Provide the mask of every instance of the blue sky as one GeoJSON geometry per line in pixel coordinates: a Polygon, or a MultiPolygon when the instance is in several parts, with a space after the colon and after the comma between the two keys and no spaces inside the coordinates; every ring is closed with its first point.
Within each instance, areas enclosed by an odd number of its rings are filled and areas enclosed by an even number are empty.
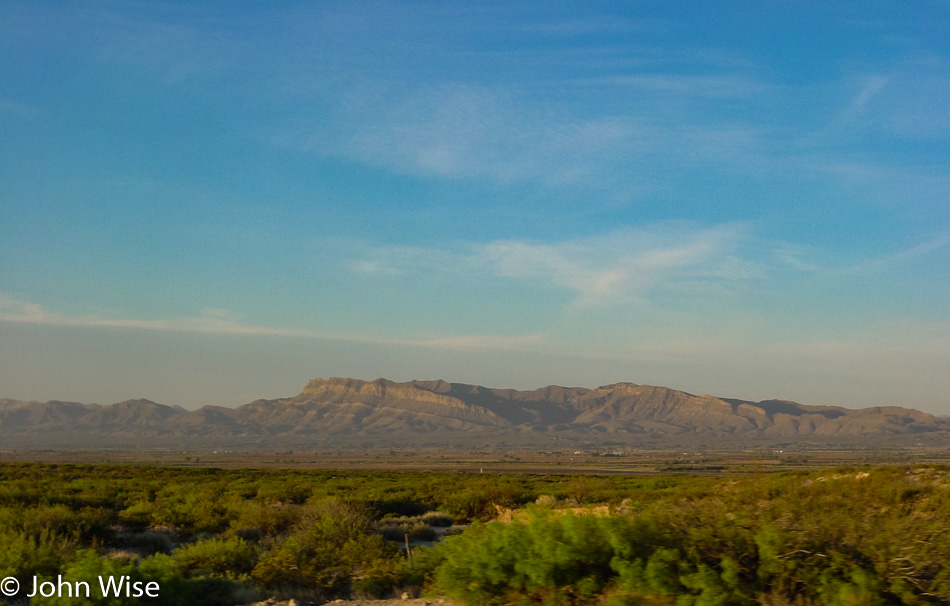
{"type": "Polygon", "coordinates": [[[899,405],[950,415],[950,12],[948,2],[484,2],[91,2],[76,4],[5,1],[0,10],[0,397],[109,403],[138,396],[189,408],[295,394],[310,377],[433,378],[521,389],[556,383],[588,387],[626,380],[747,399],[779,398],[842,406],[899,405]]]}

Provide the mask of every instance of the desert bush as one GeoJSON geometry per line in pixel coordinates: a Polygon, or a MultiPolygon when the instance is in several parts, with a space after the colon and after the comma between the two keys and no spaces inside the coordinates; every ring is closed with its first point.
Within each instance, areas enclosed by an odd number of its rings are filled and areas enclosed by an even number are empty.
{"type": "Polygon", "coordinates": [[[261,555],[251,574],[254,579],[265,587],[273,589],[290,586],[304,587],[316,590],[325,598],[343,595],[349,588],[349,575],[340,565],[339,550],[323,542],[314,544],[292,537],[283,541],[273,549],[261,555]]]}
{"type": "Polygon", "coordinates": [[[364,503],[330,498],[319,500],[311,500],[301,509],[296,526],[293,531],[293,536],[306,537],[311,541],[326,541],[338,547],[350,540],[362,535],[373,526],[372,510],[364,503]]]}
{"type": "Polygon", "coordinates": [[[143,603],[153,604],[157,606],[183,606],[197,604],[204,606],[229,606],[235,603],[235,598],[247,595],[247,588],[229,580],[209,577],[189,579],[181,575],[176,564],[169,556],[159,555],[140,561],[136,558],[118,560],[100,557],[94,550],[84,550],[77,553],[75,558],[65,569],[62,576],[72,582],[83,581],[90,585],[89,596],[63,595],[33,598],[30,603],[36,606],[131,606],[143,603]],[[127,596],[124,591],[104,596],[100,593],[99,577],[118,579],[124,578],[125,582],[142,584],[153,582],[158,586],[158,597],[141,597],[127,596]]]}
{"type": "Polygon", "coordinates": [[[229,512],[220,501],[220,492],[193,484],[188,485],[168,487],[157,498],[151,515],[154,525],[175,528],[185,535],[193,534],[201,532],[216,533],[223,531],[229,524],[229,512]]]}
{"type": "Polygon", "coordinates": [[[302,505],[314,496],[312,483],[295,478],[288,481],[277,483],[266,483],[259,485],[256,497],[260,502],[279,505],[302,505]]]}
{"type": "Polygon", "coordinates": [[[717,604],[950,604],[950,475],[946,468],[887,467],[793,472],[745,477],[597,477],[397,472],[242,470],[86,465],[0,464],[0,576],[15,576],[25,585],[34,574],[53,577],[64,570],[125,570],[134,577],[162,579],[162,599],[152,603],[241,603],[234,598],[253,579],[273,595],[313,596],[313,601],[359,593],[378,597],[432,583],[473,604],[498,602],[595,604],[611,606],[717,604]],[[433,549],[414,548],[411,560],[380,535],[389,526],[396,540],[428,538],[435,523],[492,519],[500,508],[519,508],[535,500],[537,510],[508,524],[478,524],[433,549]],[[607,501],[625,504],[609,518],[565,515],[559,507],[607,501]],[[163,533],[111,533],[113,524],[126,529],[164,528],[163,533]],[[171,537],[192,540],[168,555],[153,552],[172,551],[171,537]],[[119,561],[95,554],[127,552],[119,561]]]}
{"type": "Polygon", "coordinates": [[[230,509],[231,513],[230,530],[234,533],[244,533],[244,538],[250,538],[246,535],[251,531],[256,531],[261,538],[267,536],[278,536],[286,533],[296,524],[301,513],[301,506],[277,505],[256,500],[254,501],[243,501],[232,505],[230,509]]]}
{"type": "Polygon", "coordinates": [[[614,573],[609,565],[614,555],[609,538],[609,527],[618,523],[616,519],[587,516],[548,516],[535,513],[528,522],[494,523],[473,526],[463,534],[445,539],[443,550],[444,560],[435,572],[438,586],[448,594],[469,604],[501,604],[518,595],[540,601],[559,603],[571,602],[571,596],[590,599],[602,589],[614,573]]]}
{"type": "Polygon", "coordinates": [[[336,499],[310,504],[294,532],[260,557],[252,572],[252,577],[268,588],[302,587],[316,592],[325,599],[347,595],[355,576],[362,592],[376,594],[396,582],[391,561],[400,557],[396,548],[384,541],[382,537],[365,534],[371,523],[367,510],[358,504],[340,502],[336,499]]]}
{"type": "Polygon", "coordinates": [[[84,606],[131,606],[139,603],[137,598],[122,596],[101,596],[99,589],[99,577],[112,577],[116,579],[127,576],[134,582],[143,580],[134,562],[101,558],[92,550],[85,550],[77,553],[77,557],[62,572],[64,578],[72,582],[83,581],[90,587],[89,597],[83,596],[55,595],[50,597],[37,596],[30,601],[31,606],[66,606],[76,604],[84,606]]]}
{"type": "Polygon", "coordinates": [[[435,511],[429,511],[421,516],[421,520],[427,525],[435,527],[449,527],[454,523],[453,517],[443,512],[435,511]]]}
{"type": "Polygon", "coordinates": [[[175,548],[175,543],[167,532],[157,531],[145,531],[139,532],[122,533],[112,544],[118,547],[136,551],[142,555],[147,556],[159,553],[168,554],[175,548]]]}
{"type": "Polygon", "coordinates": [[[223,576],[232,576],[248,574],[252,571],[257,559],[258,549],[255,545],[236,537],[228,539],[209,539],[181,546],[171,554],[172,559],[180,572],[188,576],[198,573],[202,573],[223,576]]]}
{"type": "Polygon", "coordinates": [[[472,492],[450,494],[444,498],[439,510],[453,517],[454,522],[465,523],[477,520],[489,520],[494,515],[495,511],[490,500],[486,496],[472,492]]]}
{"type": "Polygon", "coordinates": [[[152,516],[154,505],[146,501],[133,503],[118,513],[118,518],[122,525],[131,530],[136,530],[143,531],[151,527],[154,523],[152,516]]]}
{"type": "Polygon", "coordinates": [[[375,511],[384,516],[399,516],[408,517],[421,515],[430,510],[433,506],[432,502],[422,500],[417,496],[412,494],[411,488],[404,492],[400,492],[396,494],[387,494],[380,498],[374,498],[368,503],[375,511]]]}
{"type": "Polygon", "coordinates": [[[437,538],[437,534],[435,530],[427,524],[421,520],[416,520],[407,522],[393,523],[386,521],[380,527],[380,533],[386,540],[400,542],[405,540],[407,536],[410,541],[432,541],[437,538]]]}
{"type": "Polygon", "coordinates": [[[66,562],[72,558],[76,549],[76,540],[47,531],[42,531],[36,534],[6,530],[0,534],[0,578],[13,577],[19,581],[21,598],[32,586],[32,576],[53,577],[63,569],[66,562]]]}

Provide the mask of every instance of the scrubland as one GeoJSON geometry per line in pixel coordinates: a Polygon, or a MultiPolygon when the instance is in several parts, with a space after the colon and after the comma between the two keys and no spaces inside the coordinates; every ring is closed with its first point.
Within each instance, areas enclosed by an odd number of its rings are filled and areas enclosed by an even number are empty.
{"type": "Polygon", "coordinates": [[[18,578],[22,590],[6,604],[135,604],[135,598],[24,597],[34,578],[82,580],[112,574],[161,584],[160,595],[147,604],[239,605],[272,596],[318,603],[343,598],[382,598],[402,595],[440,595],[470,605],[519,604],[689,605],[796,604],[950,604],[950,469],[940,466],[870,466],[723,476],[644,475],[622,476],[402,471],[303,470],[13,463],[0,465],[0,577],[18,578]]]}

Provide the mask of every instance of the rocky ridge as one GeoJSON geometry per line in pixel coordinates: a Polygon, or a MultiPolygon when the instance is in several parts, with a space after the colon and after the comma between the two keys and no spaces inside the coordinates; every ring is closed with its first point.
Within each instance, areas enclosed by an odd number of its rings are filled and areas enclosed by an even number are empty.
{"type": "Polygon", "coordinates": [[[670,388],[618,382],[593,389],[553,386],[527,391],[436,381],[393,382],[382,378],[371,381],[343,378],[311,380],[296,397],[256,401],[234,408],[207,406],[191,411],[146,400],[131,400],[106,406],[71,402],[24,402],[0,399],[0,433],[4,443],[19,446],[53,442],[65,447],[84,441],[121,447],[130,442],[141,447],[164,440],[265,445],[276,441],[301,447],[311,444],[393,444],[408,440],[418,444],[420,439],[448,441],[474,439],[512,443],[538,443],[542,438],[559,437],[580,440],[604,440],[655,445],[692,439],[746,441],[779,440],[876,440],[903,437],[950,442],[950,420],[900,406],[851,409],[829,406],[809,406],[783,400],[750,401],[691,394],[670,388]]]}

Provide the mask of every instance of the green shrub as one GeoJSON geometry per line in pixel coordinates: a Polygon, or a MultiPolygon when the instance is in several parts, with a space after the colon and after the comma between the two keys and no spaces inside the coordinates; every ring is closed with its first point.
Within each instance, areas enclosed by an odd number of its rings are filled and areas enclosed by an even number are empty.
{"type": "Polygon", "coordinates": [[[404,541],[408,535],[409,541],[432,541],[437,538],[437,534],[435,530],[423,521],[419,520],[409,522],[391,523],[393,520],[386,520],[380,527],[380,533],[386,540],[400,542],[404,541]]]}
{"type": "Polygon", "coordinates": [[[297,505],[276,505],[256,500],[254,501],[241,501],[232,505],[230,527],[232,532],[241,534],[244,538],[248,538],[254,533],[260,537],[275,537],[286,533],[294,526],[301,514],[301,507],[297,505]]]}
{"type": "Polygon", "coordinates": [[[429,511],[421,516],[421,520],[426,524],[433,527],[449,527],[454,523],[453,517],[443,512],[435,511],[429,511]]]}
{"type": "Polygon", "coordinates": [[[132,582],[142,582],[143,580],[134,562],[113,560],[99,557],[93,550],[85,550],[78,553],[76,558],[62,573],[63,577],[71,582],[81,581],[88,585],[88,596],[55,595],[50,597],[37,596],[30,601],[31,606],[67,606],[77,604],[84,606],[132,606],[139,603],[138,598],[121,595],[103,596],[100,591],[99,577],[111,577],[117,581],[126,577],[132,582]]]}
{"type": "Polygon", "coordinates": [[[146,531],[144,532],[126,533],[122,534],[114,543],[117,547],[133,550],[145,556],[161,553],[168,554],[175,548],[175,543],[167,532],[157,531],[146,531]]]}
{"type": "Polygon", "coordinates": [[[613,573],[610,564],[614,554],[608,537],[609,527],[617,522],[611,519],[568,515],[560,517],[542,516],[535,514],[527,523],[521,523],[476,525],[461,535],[446,539],[443,545],[444,560],[436,571],[437,584],[446,593],[469,604],[501,604],[516,594],[541,601],[568,602],[573,595],[589,600],[604,587],[613,573]]]}
{"type": "Polygon", "coordinates": [[[202,573],[223,576],[233,576],[251,573],[256,563],[258,548],[254,545],[242,539],[236,537],[228,539],[208,539],[181,546],[170,555],[181,573],[189,576],[202,573]]]}
{"type": "Polygon", "coordinates": [[[148,502],[136,502],[119,512],[118,517],[119,521],[127,528],[134,531],[137,530],[142,531],[152,526],[154,522],[152,517],[152,513],[154,508],[153,504],[148,502]]]}
{"type": "Polygon", "coordinates": [[[367,532],[373,525],[372,511],[364,503],[340,500],[332,498],[308,502],[301,510],[296,527],[292,534],[296,536],[306,536],[311,541],[327,541],[337,546],[341,546],[348,541],[367,532]]]}
{"type": "Polygon", "coordinates": [[[62,575],[72,583],[82,581],[88,584],[88,595],[56,595],[48,597],[37,596],[31,600],[31,606],[131,606],[145,603],[157,606],[232,606],[236,597],[247,594],[243,587],[229,580],[206,577],[193,579],[188,579],[179,574],[176,563],[169,557],[161,554],[141,561],[133,560],[117,560],[101,557],[91,550],[84,550],[66,567],[62,575]],[[156,583],[158,596],[135,598],[135,593],[123,591],[126,583],[137,583],[139,588],[144,589],[146,583],[156,583]],[[113,583],[123,582],[123,589],[116,594],[113,590],[106,595],[101,594],[100,577],[113,579],[113,583]]]}
{"type": "Polygon", "coordinates": [[[19,581],[20,587],[19,597],[24,595],[31,589],[34,576],[54,577],[63,570],[65,563],[71,559],[76,549],[76,540],[42,530],[37,537],[21,531],[17,532],[6,531],[0,535],[0,578],[13,577],[19,581]]]}
{"type": "Polygon", "coordinates": [[[265,587],[272,589],[287,587],[302,587],[318,591],[321,596],[328,598],[343,595],[350,589],[350,573],[340,565],[340,554],[338,549],[328,544],[307,544],[292,537],[284,541],[274,549],[261,555],[251,574],[254,579],[265,587]]]}
{"type": "Polygon", "coordinates": [[[127,571],[132,578],[161,579],[162,595],[154,604],[233,604],[251,602],[247,571],[273,595],[306,595],[316,601],[358,593],[380,597],[432,583],[473,604],[499,602],[612,606],[791,604],[897,604],[920,605],[950,603],[950,474],[945,467],[830,469],[741,477],[595,477],[414,472],[247,470],[87,465],[0,464],[0,576],[15,576],[25,586],[36,575],[54,578],[59,572],[127,571]],[[433,527],[455,520],[489,520],[502,508],[521,507],[537,498],[540,510],[511,524],[477,524],[433,549],[413,548],[414,558],[406,559],[395,544],[380,537],[385,528],[399,542],[433,537],[433,527]],[[621,514],[610,518],[562,515],[559,506],[605,502],[625,504],[621,514]],[[113,525],[135,530],[162,527],[163,532],[112,533],[113,525]],[[178,536],[192,539],[169,556],[154,552],[171,551],[178,536]],[[121,555],[123,560],[103,558],[88,549],[121,555]],[[375,519],[396,512],[408,517],[375,519]]]}

